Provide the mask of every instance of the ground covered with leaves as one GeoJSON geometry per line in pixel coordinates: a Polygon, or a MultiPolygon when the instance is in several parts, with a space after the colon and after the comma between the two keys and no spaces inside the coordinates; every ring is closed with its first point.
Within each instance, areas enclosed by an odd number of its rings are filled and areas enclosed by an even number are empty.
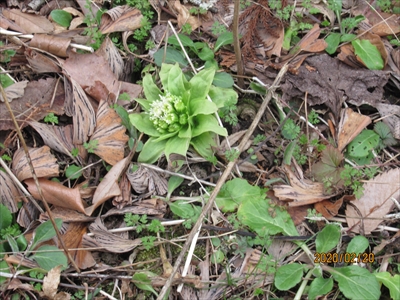
{"type": "Polygon", "coordinates": [[[331,0],[323,1],[135,0],[94,1],[84,0],[25,1],[7,0],[0,3],[0,101],[0,299],[400,299],[400,60],[400,1],[331,0]]]}

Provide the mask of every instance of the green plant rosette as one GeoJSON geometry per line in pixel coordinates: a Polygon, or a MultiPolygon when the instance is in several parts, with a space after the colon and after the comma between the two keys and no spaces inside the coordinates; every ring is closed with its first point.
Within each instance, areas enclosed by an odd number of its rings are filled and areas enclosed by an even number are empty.
{"type": "Polygon", "coordinates": [[[140,113],[130,114],[130,121],[138,130],[149,136],[138,158],[138,162],[154,163],[164,153],[169,161],[169,155],[173,153],[185,156],[190,145],[203,157],[209,159],[213,157],[213,148],[216,144],[217,135],[227,136],[227,130],[220,126],[215,116],[218,108],[225,105],[220,101],[225,95],[227,99],[238,98],[234,90],[211,86],[215,73],[215,69],[206,69],[199,72],[188,81],[178,64],[162,64],[160,75],[162,90],[157,87],[149,73],[143,79],[143,88],[146,99],[136,99],[144,111],[140,113]],[[211,89],[210,97],[217,102],[206,99],[211,89]]]}

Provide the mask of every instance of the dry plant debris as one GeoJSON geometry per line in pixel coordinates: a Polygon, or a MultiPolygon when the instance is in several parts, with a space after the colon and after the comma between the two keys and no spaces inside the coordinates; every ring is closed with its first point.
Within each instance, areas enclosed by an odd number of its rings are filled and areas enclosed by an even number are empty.
{"type": "Polygon", "coordinates": [[[400,299],[400,161],[400,7],[397,1],[384,0],[374,1],[313,1],[239,0],[239,15],[234,14],[234,1],[189,0],[39,1],[8,1],[0,3],[0,299],[85,299],[85,292],[98,299],[166,299],[236,299],[293,298],[400,299]],[[234,20],[238,25],[239,36],[232,34],[234,20]]]}

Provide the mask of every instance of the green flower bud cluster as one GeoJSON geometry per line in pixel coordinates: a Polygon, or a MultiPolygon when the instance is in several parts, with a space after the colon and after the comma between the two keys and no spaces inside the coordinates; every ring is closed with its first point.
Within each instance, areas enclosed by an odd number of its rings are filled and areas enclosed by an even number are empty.
{"type": "Polygon", "coordinates": [[[148,112],[150,116],[149,118],[160,133],[169,133],[175,132],[181,129],[182,125],[187,124],[188,120],[187,109],[181,98],[172,94],[166,90],[165,96],[161,95],[159,100],[154,101],[150,104],[150,108],[148,112]]]}

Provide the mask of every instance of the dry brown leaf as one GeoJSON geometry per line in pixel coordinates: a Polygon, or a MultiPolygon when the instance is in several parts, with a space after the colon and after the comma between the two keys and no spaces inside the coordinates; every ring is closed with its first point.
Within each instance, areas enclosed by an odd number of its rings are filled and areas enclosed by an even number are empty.
{"type": "Polygon", "coordinates": [[[324,187],[323,183],[316,182],[303,178],[302,179],[302,175],[297,175],[291,170],[289,166],[284,165],[284,170],[289,180],[291,185],[274,185],[273,189],[275,196],[284,201],[293,200],[292,202],[289,202],[289,206],[299,206],[306,205],[318,202],[330,198],[334,195],[328,195],[324,194],[324,187]]]}
{"type": "Polygon", "coordinates": [[[52,59],[48,56],[33,49],[29,48],[27,48],[25,52],[25,56],[34,72],[39,73],[57,73],[61,71],[61,69],[57,63],[52,59]]]}
{"type": "Polygon", "coordinates": [[[0,194],[0,203],[6,206],[11,212],[12,213],[14,213],[18,211],[17,203],[20,202],[20,194],[11,177],[5,172],[0,170],[0,187],[1,185],[0,194]]]}
{"type": "Polygon", "coordinates": [[[201,24],[201,20],[196,16],[191,15],[187,7],[183,5],[178,1],[174,1],[174,7],[178,13],[177,17],[179,29],[180,27],[181,29],[184,24],[189,24],[193,30],[197,29],[201,24]]]}
{"type": "Polygon", "coordinates": [[[324,200],[320,202],[314,204],[314,207],[318,213],[321,213],[323,217],[329,220],[336,216],[337,215],[339,210],[343,203],[343,202],[344,197],[340,198],[340,199],[333,202],[329,200],[324,200]]]}
{"type": "Polygon", "coordinates": [[[130,166],[127,171],[126,174],[131,184],[133,189],[139,194],[143,194],[150,195],[155,193],[159,195],[163,195],[167,193],[168,189],[167,184],[167,180],[163,177],[162,177],[155,171],[140,165],[136,171],[132,171],[133,166],[130,166]]]}
{"type": "Polygon", "coordinates": [[[63,266],[59,265],[51,269],[44,278],[43,281],[43,290],[44,296],[49,298],[52,299],[54,298],[57,292],[58,286],[60,282],[61,267],[63,266]]]}
{"type": "MultiPolygon", "coordinates": [[[[93,222],[95,219],[95,217],[91,217],[71,209],[59,207],[53,207],[51,211],[53,218],[58,218],[62,219],[63,223],[80,223],[93,222]]],[[[43,221],[47,221],[49,218],[47,212],[44,213],[40,215],[40,220],[43,221]]]]}
{"type": "Polygon", "coordinates": [[[103,57],[107,61],[112,72],[115,74],[116,78],[120,79],[123,74],[124,68],[124,62],[121,55],[119,51],[115,45],[107,35],[100,47],[96,52],[98,55],[103,57]]]}
{"type": "Polygon", "coordinates": [[[86,208],[85,212],[87,215],[91,215],[97,207],[112,197],[120,195],[121,192],[118,184],[118,180],[120,177],[127,163],[127,157],[114,165],[100,183],[97,188],[93,196],[92,206],[86,208]]]}
{"type": "Polygon", "coordinates": [[[368,116],[362,115],[353,111],[350,107],[342,110],[341,117],[338,129],[338,148],[341,153],[345,147],[365,128],[371,123],[371,118],[368,116]]]}
{"type": "Polygon", "coordinates": [[[120,210],[125,207],[132,204],[131,185],[126,175],[123,175],[119,183],[121,192],[121,194],[115,197],[112,202],[114,206],[115,206],[120,210]]]}
{"type": "MultiPolygon", "coordinates": [[[[64,186],[60,183],[41,178],[39,178],[39,183],[46,201],[51,204],[57,206],[75,210],[79,212],[85,213],[84,204],[81,198],[80,193],[78,187],[72,189],[64,186]]],[[[36,200],[42,200],[39,194],[35,183],[33,179],[28,179],[23,182],[28,186],[29,191],[36,200]]]]}
{"type": "Polygon", "coordinates": [[[337,57],[339,60],[345,63],[351,67],[357,69],[362,68],[364,65],[358,61],[356,56],[354,52],[354,47],[350,44],[346,44],[338,48],[341,50],[340,51],[337,57]]]}
{"type": "Polygon", "coordinates": [[[71,38],[61,37],[44,34],[35,34],[29,45],[32,47],[37,48],[50,53],[57,56],[62,57],[66,57],[68,56],[67,52],[68,48],[69,47],[71,42],[71,38]]]}
{"type": "MultiPolygon", "coordinates": [[[[12,102],[13,99],[16,99],[22,97],[24,94],[25,89],[29,81],[25,80],[13,84],[4,89],[8,102],[12,102]]],[[[2,94],[0,94],[0,101],[3,102],[4,102],[4,100],[2,94]]]]}
{"type": "Polygon", "coordinates": [[[105,34],[115,32],[119,32],[132,31],[137,29],[141,27],[141,21],[143,17],[141,13],[138,9],[126,5],[122,6],[118,6],[111,9],[102,14],[100,30],[102,34],[105,34]]]}
{"type": "Polygon", "coordinates": [[[400,24],[398,16],[398,14],[392,14],[381,12],[377,12],[373,10],[371,10],[369,15],[368,16],[368,22],[369,20],[371,27],[372,25],[371,31],[376,34],[380,36],[394,35],[400,33],[400,24]]]}
{"type": "MultiPolygon", "coordinates": [[[[58,85],[54,96],[54,92],[57,80],[52,78],[47,78],[46,80],[42,79],[38,81],[30,81],[25,89],[24,95],[10,103],[11,108],[16,118],[19,125],[22,128],[27,125],[26,119],[33,120],[41,120],[50,112],[60,115],[64,113],[63,107],[64,105],[64,88],[61,82],[58,85]],[[53,98],[53,106],[49,107],[53,98]]],[[[3,102],[0,102],[0,130],[14,130],[15,128],[10,116],[8,110],[3,102]]]]}
{"type": "MultiPolygon", "coordinates": [[[[28,148],[29,155],[36,174],[38,178],[45,177],[59,177],[59,166],[57,163],[57,159],[50,153],[50,149],[47,145],[39,148],[28,148]]],[[[13,160],[12,167],[13,172],[20,181],[33,177],[23,148],[19,148],[14,154],[13,160]]]]}
{"type": "Polygon", "coordinates": [[[129,138],[125,133],[126,129],[121,123],[121,120],[118,114],[111,108],[109,106],[107,101],[101,100],[96,116],[96,127],[94,132],[89,141],[98,141],[98,146],[94,149],[94,153],[111,165],[114,165],[124,158],[124,148],[129,138]]]}
{"type": "Polygon", "coordinates": [[[103,248],[112,253],[122,253],[130,251],[139,246],[142,242],[140,238],[132,240],[128,239],[121,238],[121,237],[110,232],[107,229],[98,217],[95,222],[90,225],[89,230],[94,234],[96,242],[103,248]]]}
{"type": "Polygon", "coordinates": [[[35,33],[51,33],[54,29],[53,25],[46,17],[33,14],[24,13],[17,9],[4,9],[2,12],[5,17],[13,21],[24,30],[24,33],[34,34],[35,33]]]}
{"type": "Polygon", "coordinates": [[[346,208],[346,219],[349,227],[354,233],[370,234],[372,230],[375,230],[380,223],[384,221],[384,216],[390,212],[394,205],[393,199],[400,201],[400,168],[393,169],[377,176],[363,185],[364,189],[364,194],[359,200],[352,202],[352,205],[348,204],[346,208]]]}
{"type": "Polygon", "coordinates": [[[166,206],[162,207],[149,207],[144,202],[142,206],[142,201],[146,201],[148,200],[143,200],[137,205],[131,206],[127,206],[120,209],[118,208],[112,208],[105,214],[101,216],[104,218],[114,215],[123,215],[127,213],[130,213],[140,215],[157,216],[162,215],[166,213],[166,206]]]}

